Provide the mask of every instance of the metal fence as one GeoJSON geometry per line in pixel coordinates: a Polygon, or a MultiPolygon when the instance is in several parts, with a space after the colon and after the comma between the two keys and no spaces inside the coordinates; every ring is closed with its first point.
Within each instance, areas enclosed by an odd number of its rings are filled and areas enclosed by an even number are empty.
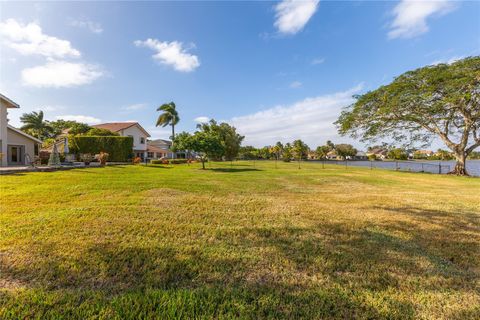
{"type": "Polygon", "coordinates": [[[416,161],[366,161],[332,160],[327,160],[323,161],[320,161],[324,167],[325,164],[331,164],[342,165],[346,167],[351,166],[355,166],[370,167],[370,169],[384,169],[400,171],[413,172],[425,172],[439,174],[445,174],[451,171],[450,165],[443,164],[439,163],[437,164],[420,162],[416,161]]]}

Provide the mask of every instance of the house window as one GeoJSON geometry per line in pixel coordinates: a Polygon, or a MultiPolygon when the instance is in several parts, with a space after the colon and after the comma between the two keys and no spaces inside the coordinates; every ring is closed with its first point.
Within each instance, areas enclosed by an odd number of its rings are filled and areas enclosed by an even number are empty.
{"type": "Polygon", "coordinates": [[[34,146],[34,155],[37,156],[39,155],[39,146],[40,145],[36,144],[34,146]]]}
{"type": "Polygon", "coordinates": [[[140,144],[145,144],[145,138],[144,137],[140,137],[140,144]]]}
{"type": "Polygon", "coordinates": [[[148,152],[148,158],[154,158],[154,153],[152,152],[148,152]]]}

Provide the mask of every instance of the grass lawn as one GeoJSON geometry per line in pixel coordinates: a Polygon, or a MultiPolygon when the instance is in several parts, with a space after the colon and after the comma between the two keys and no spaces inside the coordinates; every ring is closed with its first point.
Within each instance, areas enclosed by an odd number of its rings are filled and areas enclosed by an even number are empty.
{"type": "Polygon", "coordinates": [[[277,170],[272,162],[236,162],[211,164],[209,170],[199,170],[200,165],[106,167],[47,173],[31,173],[1,177],[0,252],[0,319],[63,318],[73,319],[230,318],[301,318],[480,319],[480,179],[376,170],[329,165],[324,169],[318,164],[304,164],[300,171],[295,163],[279,163],[277,170]]]}

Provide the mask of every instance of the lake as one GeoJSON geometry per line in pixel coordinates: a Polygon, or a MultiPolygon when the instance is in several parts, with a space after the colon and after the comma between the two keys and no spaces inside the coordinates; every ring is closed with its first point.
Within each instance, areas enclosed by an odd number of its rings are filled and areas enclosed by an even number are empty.
{"type": "MultiPolygon", "coordinates": [[[[402,171],[408,171],[419,172],[421,171],[438,174],[439,172],[443,174],[450,172],[455,167],[455,161],[397,161],[399,162],[391,161],[348,161],[348,166],[361,166],[393,170],[398,169],[402,171]]],[[[473,176],[480,176],[480,160],[466,160],[466,168],[469,174],[473,176]]],[[[337,163],[340,165],[344,165],[345,161],[328,161],[328,163],[337,163]]]]}

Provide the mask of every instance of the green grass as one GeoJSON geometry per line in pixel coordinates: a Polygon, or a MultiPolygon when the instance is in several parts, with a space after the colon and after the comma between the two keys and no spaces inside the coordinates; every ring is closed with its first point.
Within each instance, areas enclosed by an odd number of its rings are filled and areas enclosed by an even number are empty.
{"type": "Polygon", "coordinates": [[[151,319],[296,318],[480,319],[480,179],[374,170],[330,165],[323,169],[317,164],[304,164],[300,171],[295,164],[263,162],[237,162],[208,164],[209,170],[200,170],[199,165],[106,167],[47,173],[29,173],[1,177],[0,254],[0,319],[151,319]]]}

